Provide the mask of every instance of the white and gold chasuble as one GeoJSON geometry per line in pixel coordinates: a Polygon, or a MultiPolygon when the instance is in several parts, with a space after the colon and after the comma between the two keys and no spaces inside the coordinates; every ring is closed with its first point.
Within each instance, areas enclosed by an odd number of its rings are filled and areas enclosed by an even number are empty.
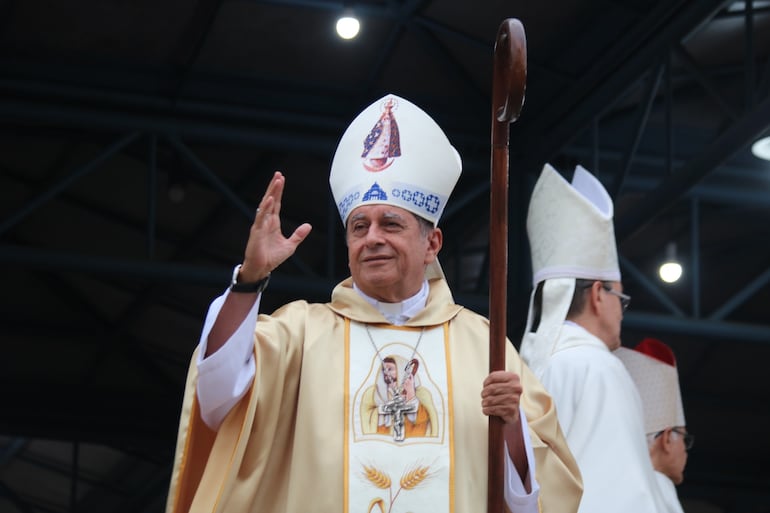
{"type": "MultiPolygon", "coordinates": [[[[488,320],[455,304],[445,280],[431,280],[427,306],[400,328],[393,327],[353,289],[350,278],[335,287],[330,304],[313,304],[302,301],[290,303],[269,316],[260,315],[254,335],[255,377],[248,393],[229,413],[215,433],[201,421],[197,403],[197,371],[194,354],[186,386],[167,505],[167,513],[294,513],[308,510],[317,513],[378,513],[387,512],[438,513],[469,513],[485,510],[487,495],[487,418],[481,410],[481,388],[488,371],[488,320]],[[404,440],[397,443],[389,430],[393,420],[370,415],[364,432],[363,406],[370,414],[376,399],[376,382],[382,374],[382,363],[365,331],[367,324],[383,359],[393,355],[399,380],[403,377],[404,362],[412,357],[420,362],[413,376],[417,401],[414,414],[404,411],[404,440]],[[422,338],[415,352],[413,348],[424,327],[422,338]]],[[[506,367],[520,375],[523,388],[521,406],[527,417],[540,490],[540,501],[544,513],[576,512],[581,493],[580,474],[560,430],[551,400],[509,343],[506,367]]],[[[405,398],[404,404],[413,404],[413,398],[405,398]]]]}
{"type": "Polygon", "coordinates": [[[346,367],[347,381],[345,446],[346,452],[345,478],[347,493],[343,512],[453,512],[452,493],[453,484],[451,388],[447,370],[452,368],[448,359],[446,326],[411,328],[391,326],[367,326],[357,322],[347,323],[346,352],[349,356],[346,367]],[[386,365],[393,367],[397,385],[406,382],[404,413],[394,413],[386,407],[390,398],[384,378],[386,365]],[[396,441],[396,416],[403,416],[405,433],[402,441],[396,441]]]}

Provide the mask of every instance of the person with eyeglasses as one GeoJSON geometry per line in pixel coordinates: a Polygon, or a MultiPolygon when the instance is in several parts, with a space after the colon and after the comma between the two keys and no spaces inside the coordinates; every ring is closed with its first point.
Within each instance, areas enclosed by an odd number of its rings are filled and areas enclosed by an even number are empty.
{"type": "Polygon", "coordinates": [[[437,257],[445,240],[437,224],[462,172],[462,160],[439,125],[422,109],[404,98],[389,93],[360,111],[341,136],[331,163],[329,185],[342,222],[350,275],[334,287],[327,302],[293,301],[270,313],[259,313],[271,273],[287,260],[312,230],[307,222],[284,235],[282,226],[287,176],[275,171],[256,211],[240,265],[235,266],[229,286],[211,304],[190,363],[167,502],[167,513],[324,513],[393,511],[473,513],[482,510],[488,496],[487,476],[489,416],[503,420],[503,485],[493,492],[501,494],[507,511],[518,513],[575,513],[581,494],[580,474],[559,427],[553,401],[519,358],[512,343],[507,345],[504,370],[489,372],[489,320],[455,303],[437,257]]]}
{"type": "Polygon", "coordinates": [[[616,350],[615,354],[623,363],[629,372],[637,387],[643,404],[645,428],[650,456],[660,488],[665,500],[667,513],[684,513],[674,485],[683,483],[688,454],[694,443],[694,436],[687,431],[675,357],[672,349],[662,341],[652,338],[646,338],[632,349],[622,347],[616,350]]]}
{"type": "Polygon", "coordinates": [[[600,180],[578,165],[570,183],[550,165],[546,165],[536,183],[530,201],[527,222],[533,277],[533,288],[527,324],[520,348],[520,354],[553,398],[559,422],[582,475],[584,490],[578,512],[584,513],[656,513],[665,511],[664,500],[647,450],[641,401],[631,376],[612,351],[621,346],[621,323],[632,298],[623,290],[613,227],[613,202],[600,180]]]}

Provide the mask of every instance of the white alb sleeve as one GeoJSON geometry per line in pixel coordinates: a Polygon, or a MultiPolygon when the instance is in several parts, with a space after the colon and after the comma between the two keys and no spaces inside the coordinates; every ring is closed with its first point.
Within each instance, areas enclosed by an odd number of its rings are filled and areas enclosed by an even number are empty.
{"type": "MultiPolygon", "coordinates": [[[[504,480],[504,500],[512,513],[538,513],[539,485],[534,477],[536,469],[534,455],[526,417],[521,407],[519,412],[528,466],[528,472],[526,478],[527,484],[529,484],[530,492],[526,492],[526,485],[521,479],[510,457],[506,457],[504,480]]],[[[505,445],[505,454],[508,455],[507,443],[505,445]]]]}
{"type": "Polygon", "coordinates": [[[198,372],[197,395],[202,419],[210,429],[218,429],[227,414],[246,393],[255,375],[254,346],[253,337],[259,311],[261,294],[243,322],[221,348],[209,357],[204,358],[209,334],[227,296],[229,289],[223,295],[215,299],[211,304],[207,314],[199,343],[199,350],[197,364],[198,372]]]}

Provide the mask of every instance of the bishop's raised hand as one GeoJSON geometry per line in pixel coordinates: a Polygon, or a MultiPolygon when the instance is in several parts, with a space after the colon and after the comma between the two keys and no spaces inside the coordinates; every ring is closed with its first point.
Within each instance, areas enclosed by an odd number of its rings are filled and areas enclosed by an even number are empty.
{"type": "Polygon", "coordinates": [[[276,171],[258,207],[250,232],[240,273],[240,281],[247,282],[255,282],[263,278],[291,256],[301,242],[305,239],[312,229],[310,224],[304,223],[296,228],[288,238],[282,234],[280,215],[282,197],[285,185],[285,178],[280,171],[276,171]]]}

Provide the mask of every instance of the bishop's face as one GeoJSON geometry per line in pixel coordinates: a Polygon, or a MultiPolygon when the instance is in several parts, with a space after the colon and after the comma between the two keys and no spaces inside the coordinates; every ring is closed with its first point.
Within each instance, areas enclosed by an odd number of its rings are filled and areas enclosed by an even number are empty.
{"type": "Polygon", "coordinates": [[[347,220],[346,235],[348,250],[349,266],[354,282],[366,294],[378,300],[386,302],[397,302],[405,300],[418,292],[424,280],[426,265],[434,261],[442,243],[441,231],[436,227],[425,234],[415,215],[403,209],[389,205],[364,205],[354,209],[347,220]]]}
{"type": "Polygon", "coordinates": [[[675,484],[681,484],[684,479],[684,470],[686,466],[688,455],[683,433],[687,432],[683,426],[676,430],[672,430],[668,433],[671,438],[670,451],[668,454],[667,469],[666,473],[675,484]]]}

